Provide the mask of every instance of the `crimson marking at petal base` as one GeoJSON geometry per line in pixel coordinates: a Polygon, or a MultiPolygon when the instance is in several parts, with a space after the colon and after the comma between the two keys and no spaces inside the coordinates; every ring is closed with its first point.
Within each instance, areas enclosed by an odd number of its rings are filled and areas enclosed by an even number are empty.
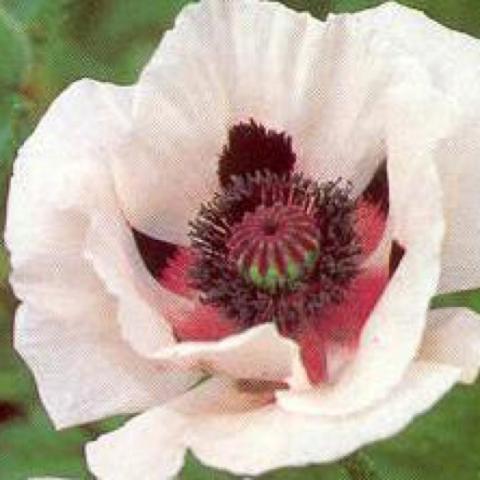
{"type": "Polygon", "coordinates": [[[361,244],[362,250],[362,255],[365,257],[374,252],[381,240],[384,234],[386,226],[386,219],[385,214],[381,208],[377,205],[364,200],[365,199],[361,199],[357,202],[356,213],[356,227],[361,244]]]}
{"type": "Polygon", "coordinates": [[[296,156],[292,148],[292,139],[283,132],[281,133],[268,129],[251,119],[250,122],[240,122],[231,128],[228,135],[228,143],[224,148],[219,160],[218,171],[219,180],[222,187],[226,188],[231,185],[232,177],[249,175],[259,171],[267,171],[279,175],[290,173],[293,169],[296,160],[296,156]]]}
{"type": "Polygon", "coordinates": [[[309,378],[313,384],[329,380],[329,364],[328,353],[331,347],[341,347],[347,352],[354,352],[358,345],[361,333],[371,313],[384,291],[389,281],[388,271],[384,270],[368,271],[355,278],[346,292],[342,303],[327,305],[319,315],[302,324],[295,337],[300,347],[303,362],[309,378]]]}
{"type": "Polygon", "coordinates": [[[396,240],[392,241],[391,249],[389,259],[389,277],[391,278],[394,274],[401,262],[406,251],[406,249],[396,240]]]}
{"type": "Polygon", "coordinates": [[[178,247],[176,245],[150,237],[143,233],[133,228],[132,231],[137,248],[147,269],[155,278],[159,278],[161,276],[161,272],[167,265],[169,260],[176,252],[178,247]]]}
{"type": "Polygon", "coordinates": [[[193,312],[168,315],[168,319],[171,323],[174,334],[178,341],[217,341],[236,333],[240,332],[239,326],[234,322],[224,316],[220,310],[212,306],[199,304],[195,308],[193,312]]]}
{"type": "Polygon", "coordinates": [[[192,263],[192,254],[191,249],[183,247],[178,247],[172,255],[167,260],[165,266],[157,271],[156,277],[159,283],[165,288],[178,295],[189,298],[192,298],[194,294],[190,285],[189,284],[188,271],[192,263]]]}
{"type": "Polygon", "coordinates": [[[359,262],[375,249],[384,233],[389,206],[389,193],[386,160],[379,166],[366,189],[355,201],[350,198],[351,185],[342,186],[340,180],[319,184],[293,171],[295,159],[290,136],[266,128],[252,121],[234,126],[229,133],[229,141],[220,158],[218,174],[222,188],[209,203],[201,205],[198,216],[190,224],[191,250],[153,239],[133,229],[138,248],[147,267],[162,285],[173,292],[197,301],[193,311],[180,311],[172,306],[165,314],[178,341],[216,341],[260,323],[274,322],[280,332],[298,342],[309,379],[313,384],[329,380],[329,352],[332,347],[340,346],[350,352],[354,352],[364,325],[404,253],[404,248],[394,241],[390,258],[390,272],[360,271],[359,262]]]}
{"type": "Polygon", "coordinates": [[[362,253],[364,258],[374,251],[380,242],[385,231],[387,218],[389,209],[389,186],[387,170],[387,160],[384,160],[378,167],[367,186],[357,200],[356,224],[359,237],[361,239],[362,253]]]}
{"type": "MultiPolygon", "coordinates": [[[[355,203],[350,197],[350,185],[341,186],[340,181],[319,184],[298,174],[280,176],[267,172],[232,178],[231,186],[214,196],[213,200],[202,206],[197,217],[191,224],[192,247],[196,253],[196,261],[190,273],[193,286],[201,292],[201,301],[221,308],[226,316],[236,320],[244,329],[263,322],[274,321],[282,333],[288,335],[303,316],[316,316],[327,303],[341,301],[343,291],[358,271],[358,263],[361,250],[358,237],[354,227],[355,203]],[[301,209],[310,219],[316,230],[319,255],[310,274],[296,282],[291,295],[286,288],[269,291],[257,287],[254,282],[249,282],[240,274],[236,263],[229,258],[228,242],[236,226],[249,214],[260,208],[269,208],[277,204],[301,209]]],[[[292,237],[288,245],[289,254],[302,257],[304,238],[298,242],[292,237]]],[[[295,219],[299,212],[293,211],[295,219]]]]}
{"type": "Polygon", "coordinates": [[[300,353],[303,365],[305,369],[310,382],[315,385],[328,380],[327,350],[324,337],[323,339],[314,329],[310,329],[306,330],[300,330],[295,339],[300,347],[300,353]]]}
{"type": "Polygon", "coordinates": [[[383,213],[386,218],[389,210],[389,185],[387,167],[387,159],[381,162],[372,178],[362,194],[360,200],[363,200],[378,207],[383,213]]]}

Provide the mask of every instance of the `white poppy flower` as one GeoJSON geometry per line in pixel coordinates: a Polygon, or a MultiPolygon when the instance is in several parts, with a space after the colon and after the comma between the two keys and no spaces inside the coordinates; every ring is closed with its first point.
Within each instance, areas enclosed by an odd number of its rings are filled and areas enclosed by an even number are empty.
{"type": "Polygon", "coordinates": [[[392,4],[354,15],[332,16],[324,23],[274,3],[251,0],[208,0],[186,7],[133,87],[119,87],[86,80],[73,84],[54,103],[18,155],[9,198],[6,240],[12,255],[12,283],[21,302],[16,319],[16,347],[33,370],[43,402],[58,428],[120,413],[145,411],[124,427],[87,445],[87,459],[93,474],[105,480],[170,478],[180,470],[187,447],[207,464],[248,476],[279,467],[333,461],[368,443],[394,434],[432,405],[459,380],[472,381],[479,367],[480,325],[472,313],[444,311],[426,318],[430,298],[438,291],[475,287],[480,277],[480,222],[473,207],[478,200],[480,137],[479,42],[447,30],[414,11],[392,4]]]}

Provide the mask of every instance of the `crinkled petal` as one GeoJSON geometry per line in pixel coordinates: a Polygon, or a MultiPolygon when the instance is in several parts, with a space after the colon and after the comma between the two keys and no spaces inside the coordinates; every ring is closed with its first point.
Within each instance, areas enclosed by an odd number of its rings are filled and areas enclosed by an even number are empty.
{"type": "Polygon", "coordinates": [[[19,298],[62,316],[77,312],[91,299],[108,293],[115,295],[119,302],[119,318],[127,338],[143,354],[173,342],[171,331],[160,314],[162,305],[184,303],[182,299],[161,288],[151,277],[144,266],[134,244],[133,236],[119,208],[111,175],[110,164],[113,158],[120,154],[119,145],[131,127],[131,106],[132,90],[85,80],[75,83],[55,101],[31,137],[22,148],[15,164],[8,205],[6,239],[11,255],[13,269],[12,282],[19,298]]]}
{"type": "Polygon", "coordinates": [[[441,310],[431,311],[424,339],[419,354],[419,359],[456,366],[462,369],[462,381],[466,383],[472,383],[476,380],[480,367],[480,315],[466,309],[454,310],[441,310]]]}
{"type": "MultiPolygon", "coordinates": [[[[142,352],[173,342],[171,332],[159,312],[159,303],[164,299],[160,286],[153,283],[133,248],[132,236],[118,206],[108,163],[116,153],[116,147],[129,127],[128,117],[131,106],[132,90],[88,81],[80,81],[71,86],[52,105],[33,134],[19,152],[10,188],[5,239],[11,254],[12,271],[11,282],[17,296],[37,318],[48,319],[67,330],[63,336],[54,329],[44,329],[53,334],[49,339],[43,334],[39,343],[63,350],[88,350],[92,342],[96,344],[98,330],[105,338],[110,330],[119,356],[122,346],[127,356],[134,357],[131,346],[142,352]],[[76,336],[75,328],[90,334],[76,336]],[[119,324],[127,343],[119,338],[119,324]]],[[[50,379],[40,373],[38,365],[46,365],[50,359],[47,348],[43,348],[35,358],[33,369],[39,373],[37,380],[48,405],[56,404],[55,395],[61,396],[61,392],[41,384],[50,379]]],[[[95,382],[94,375],[86,380],[80,370],[71,370],[67,362],[53,364],[56,384],[95,382]]],[[[36,344],[37,340],[28,336],[37,331],[24,319],[17,322],[16,334],[22,354],[22,345],[36,344]]],[[[63,412],[51,411],[60,425],[75,422],[76,415],[69,403],[63,412]]],[[[110,382],[115,382],[115,374],[122,378],[127,378],[120,365],[112,369],[110,382]]],[[[86,421],[90,407],[89,403],[77,417],[86,421]]],[[[96,369],[93,360],[86,363],[93,373],[96,369]]],[[[134,394],[132,402],[145,406],[145,400],[137,402],[134,394]]],[[[100,350],[91,357],[100,361],[100,350]]],[[[123,408],[120,404],[113,413],[123,408]]],[[[115,407],[113,396],[110,406],[115,407]]],[[[142,364],[138,357],[135,364],[142,364]]],[[[26,353],[27,363],[31,357],[26,353]]],[[[135,392],[131,387],[126,392],[135,392]]]]}
{"type": "Polygon", "coordinates": [[[87,445],[87,459],[90,469],[101,480],[158,480],[170,478],[180,470],[186,448],[190,448],[201,461],[214,467],[245,475],[254,475],[276,468],[334,461],[364,445],[397,433],[417,415],[431,407],[457,380],[459,371],[455,368],[425,363],[418,363],[412,366],[399,385],[390,393],[389,397],[372,408],[353,415],[331,418],[289,413],[270,402],[267,395],[249,395],[218,379],[190,392],[183,398],[137,417],[115,432],[103,436],[97,441],[87,445]],[[131,445],[137,445],[135,455],[130,454],[131,445]]]}
{"type": "Polygon", "coordinates": [[[429,303],[436,289],[440,270],[440,254],[444,229],[444,223],[439,180],[432,158],[432,151],[435,141],[436,130],[418,132],[421,125],[429,120],[427,106],[438,100],[435,95],[429,95],[428,82],[420,82],[413,86],[407,83],[400,84],[391,90],[387,99],[389,107],[385,128],[385,143],[388,154],[388,170],[390,190],[390,225],[388,234],[406,249],[405,255],[367,322],[361,336],[355,360],[334,385],[321,387],[309,392],[279,392],[279,400],[284,407],[296,411],[305,405],[324,414],[345,414],[360,410],[387,396],[390,389],[399,381],[416,354],[424,331],[429,303]]]}
{"type": "Polygon", "coordinates": [[[91,263],[99,277],[103,280],[107,290],[118,299],[119,308],[117,318],[121,326],[124,337],[141,355],[148,356],[154,354],[158,349],[175,343],[170,325],[164,317],[167,311],[188,312],[194,307],[192,302],[162,287],[147,271],[134,241],[131,231],[119,212],[110,211],[106,213],[97,212],[92,217],[90,227],[85,242],[84,255],[91,263]]]}
{"type": "Polygon", "coordinates": [[[57,428],[63,428],[117,414],[135,413],[157,405],[187,390],[199,378],[191,374],[162,371],[140,357],[123,342],[119,330],[111,327],[111,319],[114,315],[115,306],[107,300],[104,305],[97,305],[98,310],[87,316],[61,318],[37,311],[26,305],[20,306],[16,317],[15,347],[34,373],[41,398],[57,428]],[[96,323],[89,320],[96,314],[96,323]]]}
{"type": "Polygon", "coordinates": [[[265,404],[272,396],[270,391],[267,397],[253,393],[240,392],[229,379],[218,377],[207,381],[164,409],[153,409],[127,423],[124,427],[87,445],[86,452],[90,469],[101,479],[112,479],[119,480],[128,478],[133,480],[162,479],[172,478],[182,466],[186,447],[188,422],[192,428],[200,416],[204,416],[205,420],[211,420],[223,412],[227,413],[248,414],[251,409],[265,404]],[[123,450],[128,444],[141,446],[135,455],[124,456],[123,450]]]}
{"type": "Polygon", "coordinates": [[[200,368],[208,372],[220,372],[236,378],[250,378],[273,381],[283,381],[291,375],[294,361],[298,356],[298,348],[294,342],[280,335],[274,325],[270,323],[261,325],[238,334],[227,337],[217,342],[186,342],[162,349],[155,357],[160,365],[170,368],[179,368],[183,369],[200,368]]]}
{"type": "Polygon", "coordinates": [[[131,153],[119,157],[115,165],[116,182],[125,212],[134,226],[150,235],[174,242],[188,244],[188,222],[196,213],[201,202],[209,199],[218,185],[216,175],[219,155],[227,139],[228,130],[237,123],[252,118],[268,127],[291,135],[299,169],[318,179],[352,178],[353,167],[363,162],[357,173],[367,179],[383,156],[381,102],[376,101],[391,74],[383,56],[371,57],[369,44],[355,32],[355,21],[343,17],[333,18],[328,26],[305,13],[299,14],[275,2],[206,0],[185,8],[178,17],[174,29],[166,34],[154,56],[141,75],[135,97],[134,108],[137,136],[142,138],[145,148],[139,151],[136,138],[125,142],[125,149],[131,153]]]}
{"type": "Polygon", "coordinates": [[[141,77],[135,100],[135,119],[142,128],[140,134],[155,155],[145,155],[151,162],[146,179],[131,174],[131,163],[116,164],[116,181],[129,218],[139,228],[165,238],[162,228],[173,229],[176,235],[165,239],[187,241],[188,220],[194,215],[199,203],[210,196],[216,184],[215,174],[218,154],[221,150],[229,126],[250,117],[291,134],[299,160],[299,169],[316,178],[334,178],[339,175],[353,179],[359,192],[367,184],[379,163],[387,158],[391,186],[393,229],[410,253],[366,331],[352,375],[359,380],[347,388],[350,376],[345,376],[334,397],[343,396],[342,403],[354,409],[384,396],[399,379],[416,353],[424,326],[428,301],[435,289],[439,270],[438,257],[443,225],[436,173],[432,164],[432,152],[450,125],[443,117],[442,98],[427,71],[415,56],[389,38],[375,19],[379,16],[392,23],[403,9],[392,4],[378,11],[371,11],[355,16],[331,16],[327,25],[272,3],[242,0],[233,2],[205,1],[185,9],[178,19],[175,29],[167,35],[141,77]],[[351,404],[349,397],[371,374],[380,358],[389,364],[387,371],[375,376],[375,388],[365,389],[366,394],[351,404]],[[126,203],[138,189],[149,193],[151,209],[147,212],[126,203]],[[429,200],[417,213],[412,198],[418,198],[418,182],[429,200]],[[371,350],[369,343],[378,337],[382,346],[371,350]],[[211,104],[221,105],[211,121],[211,104]],[[213,126],[209,135],[203,134],[210,121],[213,126]],[[195,154],[201,161],[186,165],[195,154]],[[156,159],[162,158],[162,169],[156,168],[156,159]],[[189,78],[199,78],[193,87],[189,78]]]}
{"type": "Polygon", "coordinates": [[[413,85],[423,74],[430,82],[430,89],[438,94],[438,103],[430,108],[430,121],[421,126],[419,133],[440,126],[445,129],[443,137],[437,140],[435,155],[447,200],[445,205],[449,218],[441,290],[472,287],[479,276],[480,263],[470,259],[478,257],[480,223],[470,205],[478,203],[476,158],[478,153],[480,89],[475,87],[480,50],[475,40],[437,25],[420,13],[392,3],[355,15],[330,16],[326,25],[305,14],[297,14],[275,3],[244,0],[221,2],[212,0],[188,7],[181,13],[173,30],[167,34],[141,78],[135,102],[135,117],[140,130],[125,141],[126,154],[116,164],[116,179],[120,196],[130,221],[140,229],[155,236],[186,244],[189,219],[196,213],[199,203],[208,198],[217,186],[216,176],[217,162],[229,128],[236,122],[253,117],[271,127],[286,130],[292,137],[300,168],[315,178],[334,178],[341,176],[354,180],[357,190],[364,185],[385,155],[383,129],[388,106],[383,100],[393,86],[407,80],[413,85]],[[137,194],[141,190],[149,199],[148,205],[137,194]],[[138,137],[142,137],[142,148],[138,147],[138,137]],[[136,162],[128,161],[134,155],[136,162]]]}
{"type": "Polygon", "coordinates": [[[444,205],[447,219],[447,228],[443,254],[442,274],[439,289],[443,291],[477,288],[480,282],[480,218],[473,206],[480,204],[480,170],[477,165],[480,154],[480,89],[478,82],[478,66],[480,62],[480,46],[478,40],[461,33],[447,29],[418,12],[393,4],[388,4],[361,15],[368,18],[371,29],[380,32],[385,41],[423,66],[439,96],[439,102],[431,111],[430,120],[422,128],[427,129],[443,123],[445,131],[434,148],[434,158],[438,166],[445,199],[444,205]]]}
{"type": "MultiPolygon", "coordinates": [[[[460,124],[450,132],[449,137],[439,144],[436,153],[436,159],[439,166],[445,198],[445,206],[448,225],[443,254],[442,274],[439,290],[445,292],[480,287],[480,220],[477,207],[480,203],[480,171],[478,164],[480,153],[480,89],[476,88],[476,82],[466,79],[466,84],[470,84],[477,97],[472,99],[468,94],[458,102],[459,108],[463,108],[465,104],[476,105],[475,115],[461,111],[458,115],[460,124]]],[[[480,48],[478,48],[477,65],[480,60],[480,48]]],[[[475,76],[479,76],[476,69],[475,76]]]]}

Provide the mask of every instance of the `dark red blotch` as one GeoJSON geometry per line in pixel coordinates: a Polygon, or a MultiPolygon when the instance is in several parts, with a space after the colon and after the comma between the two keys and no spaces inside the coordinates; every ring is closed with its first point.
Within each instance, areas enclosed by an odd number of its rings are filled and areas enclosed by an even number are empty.
{"type": "Polygon", "coordinates": [[[389,209],[389,184],[387,170],[387,162],[385,159],[378,167],[366,188],[361,195],[361,199],[379,208],[386,217],[389,209]]]}
{"type": "Polygon", "coordinates": [[[223,188],[229,187],[233,176],[243,176],[254,173],[255,171],[268,172],[281,176],[292,172],[296,159],[292,146],[292,139],[284,132],[279,132],[269,129],[251,119],[249,122],[240,122],[231,128],[228,135],[228,141],[220,157],[218,169],[219,182],[223,188]]]}

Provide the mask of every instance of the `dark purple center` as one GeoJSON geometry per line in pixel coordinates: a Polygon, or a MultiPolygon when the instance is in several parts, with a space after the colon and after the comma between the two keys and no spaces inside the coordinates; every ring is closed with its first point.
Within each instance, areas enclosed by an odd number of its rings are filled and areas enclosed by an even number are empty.
{"type": "MultiPolygon", "coordinates": [[[[190,286],[199,292],[201,301],[221,309],[225,315],[245,327],[272,320],[285,332],[296,327],[302,318],[318,315],[327,304],[342,302],[344,292],[359,271],[360,244],[355,227],[355,212],[357,201],[351,198],[351,186],[341,181],[318,183],[294,171],[296,159],[291,139],[287,134],[268,129],[253,120],[234,125],[229,132],[228,141],[220,156],[218,170],[220,189],[211,200],[200,207],[197,217],[191,223],[191,251],[194,261],[188,273],[190,286]]],[[[176,250],[176,246],[163,242],[157,242],[134,230],[139,249],[149,269],[156,278],[161,278],[163,269],[176,250]]],[[[386,217],[388,210],[388,184],[386,162],[383,162],[360,198],[379,207],[386,217]]],[[[392,272],[396,268],[403,252],[394,244],[391,262],[392,272]]]]}

